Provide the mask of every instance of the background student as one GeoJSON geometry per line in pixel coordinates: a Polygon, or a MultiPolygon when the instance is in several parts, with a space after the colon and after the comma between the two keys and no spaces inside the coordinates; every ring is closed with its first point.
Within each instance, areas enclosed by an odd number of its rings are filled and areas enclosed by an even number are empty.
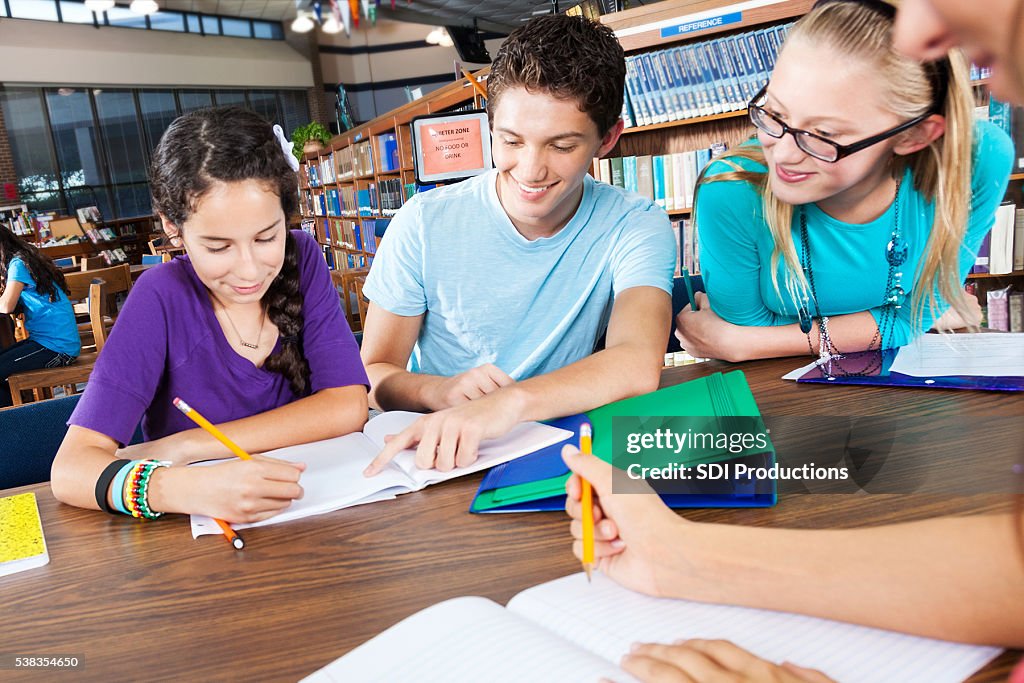
{"type": "Polygon", "coordinates": [[[194,111],[172,122],[154,153],[150,176],[154,207],[168,236],[188,253],[143,275],[130,294],[73,415],[68,432],[53,465],[51,486],[57,499],[82,507],[134,511],[130,483],[133,475],[149,483],[140,506],[153,512],[200,513],[233,522],[252,522],[272,516],[303,495],[299,480],[303,465],[263,458],[198,468],[177,467],[201,459],[229,457],[230,452],[173,407],[172,398],[181,396],[243,449],[252,453],[337,436],[359,429],[367,417],[366,376],[318,246],[306,233],[286,229],[286,218],[295,210],[295,174],[269,124],[246,109],[225,108],[194,111]],[[140,422],[146,442],[120,450],[140,422]],[[155,464],[134,460],[112,466],[116,458],[156,459],[155,464]]]}
{"type": "Polygon", "coordinates": [[[676,250],[666,214],[649,200],[593,180],[587,173],[594,158],[612,150],[622,130],[621,112],[625,72],[623,51],[611,30],[579,17],[552,15],[530,20],[502,44],[488,78],[488,114],[492,130],[494,171],[413,197],[392,220],[363,290],[371,302],[361,347],[372,383],[371,402],[379,408],[434,411],[391,440],[367,473],[374,473],[401,449],[417,446],[416,465],[446,470],[475,461],[479,441],[504,434],[518,422],[574,413],[656,388],[669,330],[671,282],[676,250]],[[606,330],[605,349],[594,353],[595,344],[606,330]]]}
{"type": "Polygon", "coordinates": [[[50,260],[5,227],[0,226],[0,314],[9,314],[19,311],[24,313],[29,338],[0,351],[0,408],[13,405],[7,380],[14,373],[70,364],[79,356],[81,344],[73,309],[67,295],[69,291],[62,273],[50,260]]]}
{"type": "Polygon", "coordinates": [[[980,306],[961,287],[1004,194],[1014,153],[1008,137],[988,122],[974,122],[968,63],[957,50],[926,67],[898,54],[892,48],[893,5],[875,1],[820,3],[791,30],[764,92],[750,104],[751,117],[758,127],[758,144],[742,146],[711,165],[700,187],[696,207],[706,296],[699,294],[700,311],[686,309],[677,316],[677,337],[691,354],[734,361],[810,353],[818,355],[902,346],[931,327],[951,328],[980,323],[980,306]]]}

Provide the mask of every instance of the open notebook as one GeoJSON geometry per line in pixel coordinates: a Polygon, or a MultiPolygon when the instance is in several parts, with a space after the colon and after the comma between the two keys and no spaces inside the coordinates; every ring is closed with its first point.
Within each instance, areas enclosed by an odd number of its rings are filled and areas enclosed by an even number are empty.
{"type": "Polygon", "coordinates": [[[683,638],[727,639],[761,657],[777,662],[790,661],[801,666],[817,668],[841,683],[893,681],[904,683],[952,683],[961,681],[999,654],[1000,649],[952,643],[788,613],[648,597],[625,589],[598,573],[590,585],[581,573],[530,588],[513,597],[506,609],[485,598],[463,597],[441,602],[413,615],[306,678],[303,683],[358,681],[364,683],[415,680],[419,683],[502,682],[596,682],[603,677],[618,682],[635,680],[615,666],[633,642],[671,642],[683,638]]]}
{"type": "MultiPolygon", "coordinates": [[[[383,448],[385,436],[399,433],[418,419],[422,414],[402,411],[392,411],[380,414],[368,421],[362,432],[317,442],[271,451],[265,455],[285,460],[303,462],[308,466],[300,481],[305,495],[280,514],[258,523],[231,525],[237,529],[280,523],[365,503],[394,498],[399,494],[419,490],[427,486],[492,467],[559,442],[572,435],[569,431],[534,422],[520,423],[502,438],[484,441],[478,451],[478,459],[472,465],[444,472],[433,469],[419,470],[414,463],[415,451],[408,450],[400,452],[383,471],[373,477],[366,478],[362,472],[383,448]]],[[[191,522],[193,536],[223,533],[210,517],[192,515],[191,522]]]]}

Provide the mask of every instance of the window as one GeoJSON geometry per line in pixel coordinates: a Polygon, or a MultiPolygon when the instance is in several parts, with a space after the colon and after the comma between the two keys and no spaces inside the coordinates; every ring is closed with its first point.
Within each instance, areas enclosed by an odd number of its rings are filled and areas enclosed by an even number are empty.
{"type": "MultiPolygon", "coordinates": [[[[95,98],[100,133],[106,155],[108,175],[111,183],[146,182],[146,157],[143,147],[143,139],[135,106],[135,98],[131,90],[102,90],[95,98]]],[[[118,211],[119,215],[131,215],[122,211],[118,211]]]]}
{"type": "Polygon", "coordinates": [[[139,101],[144,131],[146,148],[152,153],[166,129],[177,116],[177,111],[173,91],[139,91],[139,101]]]}
{"type": "Polygon", "coordinates": [[[283,32],[279,23],[277,23],[253,20],[254,37],[262,39],[283,39],[283,32]]]}
{"type": "Polygon", "coordinates": [[[107,21],[110,26],[113,26],[145,29],[147,26],[145,16],[136,14],[132,12],[126,7],[119,5],[118,4],[106,11],[107,21]]]}
{"type": "Polygon", "coordinates": [[[19,179],[18,188],[21,200],[35,208],[45,210],[58,208],[60,204],[59,185],[46,123],[43,101],[39,89],[6,87],[0,94],[7,131],[10,142],[15,170],[19,179]]]}
{"type": "Polygon", "coordinates": [[[11,17],[15,18],[54,21],[58,20],[56,0],[8,0],[11,13],[11,17]]]}
{"type": "Polygon", "coordinates": [[[249,38],[252,37],[252,31],[249,19],[245,19],[226,17],[221,17],[221,26],[223,35],[228,36],[249,38]]]}
{"type": "Polygon", "coordinates": [[[274,123],[280,123],[288,134],[309,120],[305,90],[269,90],[247,91],[242,89],[200,90],[144,89],[34,88],[9,86],[0,90],[0,98],[18,180],[19,198],[33,210],[54,210],[70,214],[81,206],[98,205],[105,220],[151,214],[150,194],[146,175],[152,152],[167,128],[179,114],[214,104],[247,106],[274,123]]]}
{"type": "Polygon", "coordinates": [[[199,15],[193,14],[186,14],[186,21],[188,32],[198,34],[202,32],[201,30],[200,19],[199,15]]]}
{"type": "Polygon", "coordinates": [[[306,91],[290,90],[292,91],[281,91],[280,95],[283,111],[280,123],[286,135],[291,138],[292,133],[296,128],[309,122],[310,120],[306,91]]]}
{"type": "Polygon", "coordinates": [[[181,32],[185,31],[184,15],[178,12],[160,11],[150,15],[150,27],[154,30],[181,32]]]}
{"type": "MultiPolygon", "coordinates": [[[[82,2],[73,0],[60,0],[61,20],[67,23],[94,24],[94,19],[93,12],[87,9],[82,2]]],[[[99,22],[103,23],[102,12],[98,18],[99,22]]]]}
{"type": "Polygon", "coordinates": [[[244,90],[224,90],[215,92],[214,94],[217,106],[234,105],[243,107],[247,107],[246,96],[244,90]]]}
{"type": "Polygon", "coordinates": [[[217,16],[202,15],[201,17],[203,32],[207,35],[218,35],[221,33],[219,23],[217,16]]]}
{"type": "Polygon", "coordinates": [[[199,109],[212,106],[212,99],[210,91],[184,91],[179,91],[179,101],[182,114],[199,109]]]}
{"type": "Polygon", "coordinates": [[[272,124],[280,122],[277,100],[277,94],[273,91],[249,91],[249,104],[251,109],[259,114],[272,124]]]}
{"type": "MultiPolygon", "coordinates": [[[[103,189],[106,183],[99,151],[96,127],[93,119],[89,91],[81,89],[45,89],[45,94],[60,174],[60,184],[66,189],[87,187],[97,190],[96,202],[104,216],[112,216],[109,199],[103,189]]],[[[68,212],[81,205],[74,203],[68,206],[68,212]]]]}

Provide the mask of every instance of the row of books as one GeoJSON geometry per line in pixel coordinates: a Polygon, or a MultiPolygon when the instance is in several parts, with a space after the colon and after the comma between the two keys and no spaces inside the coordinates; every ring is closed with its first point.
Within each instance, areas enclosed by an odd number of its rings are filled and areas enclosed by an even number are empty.
{"type": "Polygon", "coordinates": [[[994,330],[1013,332],[1024,332],[1024,292],[1015,292],[1009,286],[1001,289],[991,290],[986,293],[986,305],[983,309],[984,316],[982,326],[994,330]]]}
{"type": "Polygon", "coordinates": [[[399,171],[400,166],[397,137],[395,133],[386,133],[376,137],[378,148],[378,158],[380,162],[380,173],[399,171]]]}
{"type": "Polygon", "coordinates": [[[348,251],[343,249],[334,248],[328,245],[323,245],[322,249],[325,260],[330,270],[348,270],[368,268],[372,263],[373,257],[361,253],[348,251]]]}
{"type": "Polygon", "coordinates": [[[376,253],[378,242],[377,233],[382,233],[389,223],[389,219],[372,219],[350,220],[333,217],[315,219],[304,219],[300,226],[321,244],[343,249],[361,251],[371,255],[376,253]]]}
{"type": "Polygon", "coordinates": [[[1001,275],[1024,271],[1024,209],[1017,209],[1013,203],[1007,203],[1000,206],[997,210],[993,227],[982,243],[970,273],[1001,275]]]}
{"type": "Polygon", "coordinates": [[[769,78],[781,45],[792,24],[786,24],[626,57],[626,90],[622,115],[627,127],[656,124],[746,109],[748,103],[769,78]]]}
{"type": "Polygon", "coordinates": [[[645,155],[595,159],[596,179],[646,196],[667,211],[685,210],[692,207],[696,183],[704,167],[714,158],[726,151],[725,143],[716,143],[711,148],[661,155],[645,155]]]}
{"type": "Polygon", "coordinates": [[[18,206],[6,207],[0,210],[0,223],[5,227],[16,235],[31,237],[34,241],[36,233],[37,224],[33,213],[28,211],[24,205],[18,206]]]}

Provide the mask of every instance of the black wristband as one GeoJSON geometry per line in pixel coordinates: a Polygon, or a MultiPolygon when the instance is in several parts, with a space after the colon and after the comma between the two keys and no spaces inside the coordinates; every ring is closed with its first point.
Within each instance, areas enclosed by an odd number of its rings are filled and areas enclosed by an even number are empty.
{"type": "Polygon", "coordinates": [[[97,480],[95,488],[95,499],[100,509],[112,514],[118,514],[118,511],[112,508],[108,502],[108,491],[113,479],[123,466],[132,461],[125,459],[120,459],[112,462],[105,468],[97,480]]]}

